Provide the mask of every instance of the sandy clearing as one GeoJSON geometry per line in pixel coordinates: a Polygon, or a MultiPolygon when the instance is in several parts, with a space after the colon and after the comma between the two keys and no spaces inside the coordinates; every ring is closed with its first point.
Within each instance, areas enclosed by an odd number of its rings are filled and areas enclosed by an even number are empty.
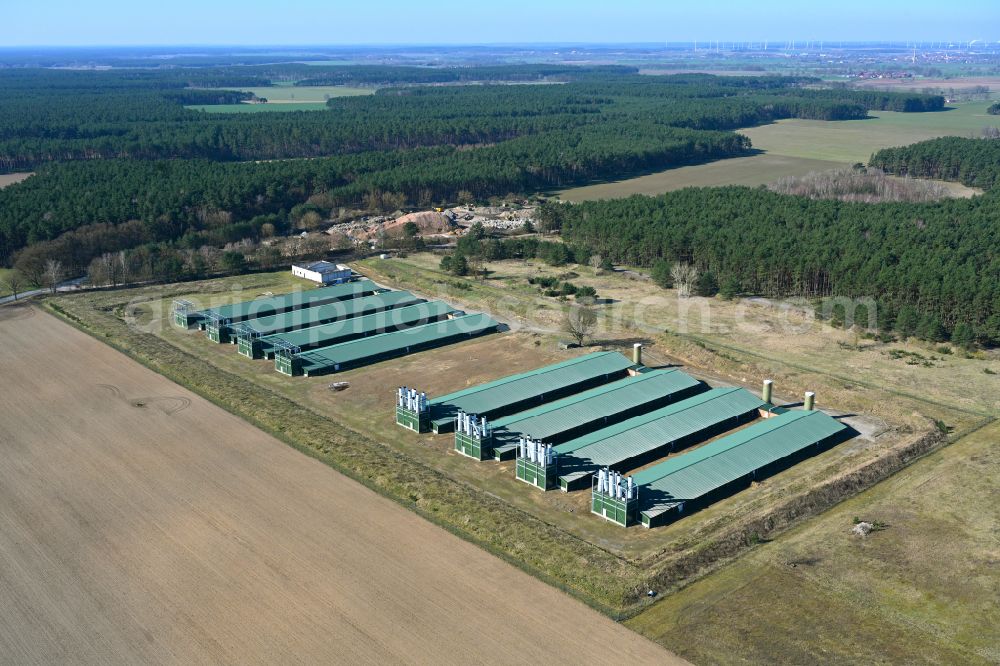
{"type": "Polygon", "coordinates": [[[0,189],[7,186],[21,182],[33,175],[33,172],[22,172],[20,173],[0,174],[0,189]]]}
{"type": "Polygon", "coordinates": [[[206,663],[405,662],[466,663],[563,662],[589,658],[671,664],[670,654],[579,603],[351,481],[43,312],[0,307],[0,406],[0,655],[15,663],[206,663]]]}

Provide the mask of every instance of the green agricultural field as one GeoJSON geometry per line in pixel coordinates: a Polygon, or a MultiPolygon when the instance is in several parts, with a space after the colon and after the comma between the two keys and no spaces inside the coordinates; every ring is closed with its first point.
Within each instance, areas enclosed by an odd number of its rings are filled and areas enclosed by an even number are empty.
{"type": "Polygon", "coordinates": [[[1000,127],[1000,117],[987,114],[988,102],[973,102],[955,105],[951,110],[934,113],[871,112],[873,119],[835,122],[791,119],[741,131],[752,139],[755,148],[772,154],[845,163],[866,162],[875,151],[883,148],[900,146],[942,136],[962,136],[979,135],[985,126],[1000,127]]]}
{"type": "Polygon", "coordinates": [[[374,93],[374,88],[367,88],[340,86],[310,86],[276,85],[271,87],[241,88],[233,88],[233,90],[241,90],[268,99],[269,104],[287,104],[324,103],[327,99],[335,97],[369,95],[374,93]]]}
{"type": "Polygon", "coordinates": [[[734,185],[755,186],[765,185],[784,177],[796,176],[815,171],[823,171],[844,167],[844,163],[774,154],[763,154],[755,156],[726,159],[706,164],[676,168],[624,180],[583,186],[554,193],[564,200],[574,202],[618,198],[639,194],[652,196],[688,187],[700,187],[734,185]]]}
{"type": "Polygon", "coordinates": [[[745,663],[1000,663],[1000,566],[996,530],[1000,520],[1000,451],[996,446],[1000,425],[993,424],[935,453],[880,484],[776,540],[758,548],[734,564],[657,603],[625,624],[696,663],[728,664],[745,663]],[[886,528],[861,538],[850,533],[855,518],[883,523],[886,528]]]}
{"type": "Polygon", "coordinates": [[[192,105],[184,107],[193,110],[214,113],[242,113],[275,112],[316,111],[323,111],[327,109],[325,102],[307,102],[305,103],[279,103],[257,104],[233,104],[211,105],[192,105]]]}
{"type": "MultiPolygon", "coordinates": [[[[653,195],[693,186],[747,185],[756,186],[770,183],[782,177],[803,175],[811,172],[840,168],[859,162],[867,162],[872,153],[882,148],[905,145],[932,138],[949,135],[964,136],[977,135],[987,126],[1000,127],[1000,117],[986,114],[987,102],[956,104],[951,110],[935,113],[873,112],[868,120],[846,121],[782,120],[768,125],[740,130],[752,139],[754,148],[763,152],[755,156],[722,160],[708,164],[677,168],[626,180],[567,189],[555,194],[568,201],[615,198],[639,194],[653,195]]],[[[969,196],[973,192],[967,188],[949,187],[958,196],[969,196]]]]}

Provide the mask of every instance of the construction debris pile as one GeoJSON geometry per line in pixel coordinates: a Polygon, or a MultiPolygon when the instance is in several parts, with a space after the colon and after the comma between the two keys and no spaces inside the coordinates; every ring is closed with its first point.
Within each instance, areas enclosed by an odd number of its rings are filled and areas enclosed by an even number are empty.
{"type": "Polygon", "coordinates": [[[515,231],[534,221],[535,207],[510,204],[503,204],[498,206],[458,206],[453,208],[405,213],[401,210],[389,216],[366,216],[332,225],[325,232],[331,235],[345,235],[357,244],[377,242],[380,237],[401,235],[408,222],[414,224],[420,237],[439,237],[445,239],[461,236],[472,226],[477,223],[488,229],[500,231],[515,231]]]}

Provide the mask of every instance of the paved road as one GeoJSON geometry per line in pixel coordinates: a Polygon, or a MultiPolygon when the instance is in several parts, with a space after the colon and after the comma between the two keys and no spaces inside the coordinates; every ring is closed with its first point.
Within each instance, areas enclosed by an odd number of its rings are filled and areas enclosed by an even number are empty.
{"type": "MultiPolygon", "coordinates": [[[[84,277],[79,277],[62,283],[57,287],[57,291],[62,292],[77,290],[85,279],[84,277]]],[[[35,289],[28,291],[19,293],[16,300],[22,300],[26,298],[47,292],[47,289],[35,289]]],[[[13,295],[0,297],[0,305],[15,301],[13,295]]]]}

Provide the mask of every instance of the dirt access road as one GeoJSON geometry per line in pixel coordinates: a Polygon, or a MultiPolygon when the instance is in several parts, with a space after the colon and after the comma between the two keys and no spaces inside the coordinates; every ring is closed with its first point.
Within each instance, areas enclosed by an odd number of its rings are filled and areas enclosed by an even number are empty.
{"type": "Polygon", "coordinates": [[[0,574],[0,654],[7,663],[533,663],[595,661],[670,664],[677,659],[647,640],[289,447],[51,316],[31,307],[0,307],[0,574]]]}

